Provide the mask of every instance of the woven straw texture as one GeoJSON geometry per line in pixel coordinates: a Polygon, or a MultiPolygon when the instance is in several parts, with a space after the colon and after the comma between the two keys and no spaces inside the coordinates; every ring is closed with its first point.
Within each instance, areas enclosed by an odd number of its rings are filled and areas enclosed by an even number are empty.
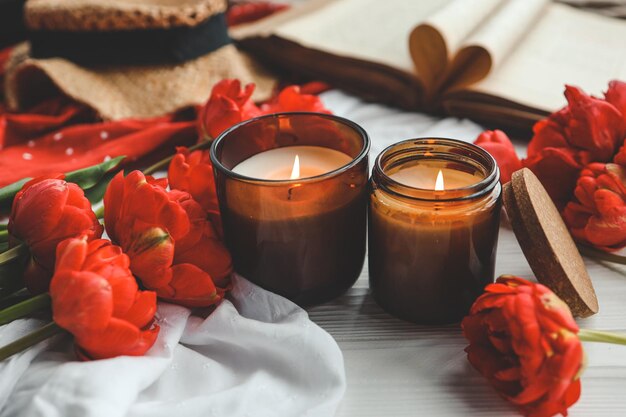
{"type": "Polygon", "coordinates": [[[195,26],[213,15],[226,10],[226,1],[222,0],[28,0],[25,7],[25,22],[28,28],[35,30],[95,31],[139,29],[158,29],[185,26],[195,26]]]}
{"type": "Polygon", "coordinates": [[[254,99],[261,100],[269,98],[276,81],[247,56],[241,53],[232,45],[227,45],[207,55],[180,65],[141,66],[85,68],[63,59],[56,58],[35,60],[28,57],[28,45],[24,44],[14,50],[5,81],[5,97],[10,110],[23,110],[44,98],[60,90],[66,95],[95,109],[104,120],[111,120],[157,116],[204,103],[207,99],[214,84],[224,78],[238,78],[244,83],[254,82],[257,86],[254,99]]]}

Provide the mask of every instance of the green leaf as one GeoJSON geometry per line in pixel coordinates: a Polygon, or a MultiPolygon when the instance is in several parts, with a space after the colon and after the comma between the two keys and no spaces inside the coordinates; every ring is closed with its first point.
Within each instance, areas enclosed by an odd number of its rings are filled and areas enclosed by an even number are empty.
{"type": "Polygon", "coordinates": [[[16,193],[21,189],[24,184],[30,180],[30,178],[25,178],[2,188],[0,188],[0,211],[8,211],[11,207],[13,199],[16,193]]]}
{"type": "Polygon", "coordinates": [[[29,252],[28,248],[25,244],[21,243],[20,244],[4,252],[0,253],[0,265],[21,257],[23,255],[29,252]]]}
{"type": "Polygon", "coordinates": [[[0,254],[0,298],[7,296],[24,287],[22,276],[27,260],[28,248],[22,244],[0,254]]]}
{"type": "MultiPolygon", "coordinates": [[[[87,190],[100,182],[107,173],[119,165],[119,164],[126,156],[119,156],[103,163],[82,169],[70,172],[66,174],[66,181],[75,183],[80,186],[83,190],[87,190]]],[[[0,189],[0,211],[6,211],[10,210],[14,196],[30,178],[25,178],[16,182],[6,186],[0,189]]]]}
{"type": "Polygon", "coordinates": [[[101,180],[96,184],[85,191],[85,195],[92,204],[94,204],[102,200],[103,197],[110,182],[117,173],[116,171],[112,171],[103,176],[101,180]]]}
{"type": "Polygon", "coordinates": [[[117,166],[126,156],[120,156],[94,166],[89,167],[66,174],[66,181],[75,183],[85,190],[89,189],[98,183],[104,175],[117,166]]]}
{"type": "Polygon", "coordinates": [[[584,245],[578,245],[578,248],[581,254],[590,258],[605,261],[611,262],[619,264],[626,265],[626,255],[621,255],[604,251],[590,246],[584,245]]]}
{"type": "Polygon", "coordinates": [[[0,311],[0,325],[6,324],[39,310],[50,307],[51,303],[51,299],[48,293],[40,294],[19,302],[0,311]]]}
{"type": "Polygon", "coordinates": [[[4,360],[34,345],[51,337],[64,332],[65,331],[55,323],[51,322],[19,339],[0,348],[0,361],[4,360]]]}

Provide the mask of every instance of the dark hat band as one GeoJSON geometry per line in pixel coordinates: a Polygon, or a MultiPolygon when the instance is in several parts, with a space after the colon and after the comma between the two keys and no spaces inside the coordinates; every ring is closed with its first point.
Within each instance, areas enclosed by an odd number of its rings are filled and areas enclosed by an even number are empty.
{"type": "Polygon", "coordinates": [[[167,29],[121,30],[111,31],[55,31],[41,30],[28,32],[31,45],[31,56],[35,58],[63,58],[84,66],[97,65],[139,65],[178,64],[195,59],[214,51],[232,42],[228,35],[225,13],[219,13],[192,27],[178,27],[167,29]]]}

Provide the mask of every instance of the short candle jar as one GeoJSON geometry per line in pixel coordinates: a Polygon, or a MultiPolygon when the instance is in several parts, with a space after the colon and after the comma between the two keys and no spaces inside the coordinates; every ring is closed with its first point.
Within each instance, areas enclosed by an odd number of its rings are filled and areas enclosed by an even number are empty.
{"type": "Polygon", "coordinates": [[[365,259],[369,138],[363,129],[354,123],[336,116],[314,113],[285,113],[264,116],[241,123],[221,134],[211,146],[211,158],[213,163],[226,243],[232,254],[235,271],[259,285],[303,305],[308,305],[327,301],[341,294],[353,284],[359,276],[365,259]]]}
{"type": "Polygon", "coordinates": [[[421,324],[443,324],[459,322],[467,313],[472,303],[493,280],[501,201],[501,189],[497,164],[491,155],[477,146],[457,140],[436,138],[403,141],[387,148],[377,158],[372,175],[369,211],[369,265],[370,287],[374,298],[385,310],[398,317],[421,324]]]}

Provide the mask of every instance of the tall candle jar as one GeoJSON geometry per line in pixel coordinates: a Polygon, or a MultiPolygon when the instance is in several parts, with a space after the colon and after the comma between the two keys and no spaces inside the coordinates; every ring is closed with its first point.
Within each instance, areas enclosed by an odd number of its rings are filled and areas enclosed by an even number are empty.
{"type": "Polygon", "coordinates": [[[458,322],[467,314],[471,305],[489,283],[493,282],[501,203],[501,188],[497,164],[491,155],[477,146],[453,139],[431,138],[402,141],[385,149],[376,160],[372,175],[369,208],[369,272],[371,293],[379,305],[395,316],[421,324],[442,324],[458,322]]]}
{"type": "Polygon", "coordinates": [[[264,116],[241,123],[224,132],[212,144],[211,151],[226,243],[231,252],[235,271],[264,288],[284,296],[303,306],[327,301],[346,291],[358,278],[365,259],[369,138],[363,129],[351,121],[331,115],[314,113],[285,113],[264,116]]]}

